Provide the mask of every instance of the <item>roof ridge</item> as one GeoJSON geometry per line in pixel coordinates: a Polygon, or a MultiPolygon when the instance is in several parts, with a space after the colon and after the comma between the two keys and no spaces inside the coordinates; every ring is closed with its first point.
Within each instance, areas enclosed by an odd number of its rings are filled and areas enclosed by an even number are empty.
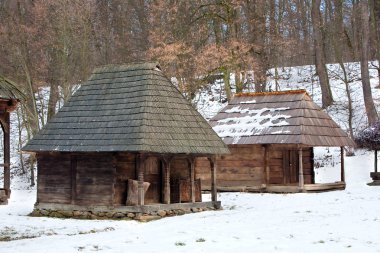
{"type": "Polygon", "coordinates": [[[277,95],[294,94],[300,94],[304,93],[308,96],[310,97],[306,90],[304,89],[301,89],[297,90],[293,90],[277,91],[259,92],[255,92],[237,93],[234,95],[237,97],[243,97],[260,96],[277,95]]]}
{"type": "Polygon", "coordinates": [[[154,62],[154,61],[149,62],[137,61],[139,62],[134,62],[122,64],[109,64],[101,66],[95,68],[92,74],[95,74],[107,72],[116,72],[132,70],[147,69],[156,69],[160,71],[161,71],[161,69],[158,62],[154,62]]]}

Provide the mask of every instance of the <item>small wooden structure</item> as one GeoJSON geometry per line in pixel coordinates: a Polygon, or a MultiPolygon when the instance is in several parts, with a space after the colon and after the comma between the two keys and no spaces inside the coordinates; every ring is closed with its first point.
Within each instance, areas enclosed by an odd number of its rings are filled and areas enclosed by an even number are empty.
{"type": "Polygon", "coordinates": [[[164,212],[168,213],[178,209],[191,210],[199,208],[220,208],[216,193],[216,169],[215,156],[229,152],[227,147],[209,125],[161,71],[157,63],[138,63],[127,65],[111,65],[96,69],[90,78],[70,99],[55,116],[22,150],[35,152],[38,164],[38,181],[36,210],[42,210],[41,214],[46,214],[46,210],[61,211],[74,211],[95,209],[102,213],[118,212],[118,218],[127,216],[135,217],[141,214],[164,212]],[[212,202],[201,202],[201,190],[199,182],[195,177],[194,166],[196,157],[204,157],[210,161],[211,168],[209,172],[212,182],[212,202]]]}
{"type": "MultiPolygon", "coordinates": [[[[247,191],[288,192],[311,191],[321,191],[345,188],[343,147],[355,144],[340,127],[323,111],[312,100],[305,90],[277,92],[237,94],[210,122],[213,128],[229,147],[231,154],[221,156],[218,160],[218,189],[222,191],[247,191]],[[337,182],[326,184],[315,184],[314,175],[313,146],[341,147],[341,179],[337,182]]],[[[206,190],[210,185],[210,178],[206,173],[209,169],[207,162],[203,159],[197,159],[196,166],[196,175],[202,179],[202,187],[206,190]]]]}
{"type": "Polygon", "coordinates": [[[0,204],[7,204],[7,200],[9,199],[11,194],[10,184],[10,112],[14,111],[20,101],[24,96],[20,90],[16,86],[13,82],[1,76],[0,77],[0,122],[3,133],[3,154],[4,162],[0,166],[4,168],[4,184],[3,188],[0,188],[0,204]]]}
{"type": "Polygon", "coordinates": [[[378,169],[378,152],[380,149],[380,121],[379,121],[374,124],[364,129],[359,133],[355,139],[356,143],[357,143],[358,147],[367,148],[374,151],[374,171],[370,173],[370,177],[372,178],[373,182],[367,184],[373,186],[380,185],[380,173],[378,169]]]}

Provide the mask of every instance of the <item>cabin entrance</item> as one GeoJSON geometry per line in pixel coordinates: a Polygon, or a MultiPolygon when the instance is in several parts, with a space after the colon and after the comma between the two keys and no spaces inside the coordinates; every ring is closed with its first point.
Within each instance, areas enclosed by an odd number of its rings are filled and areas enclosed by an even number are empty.
{"type": "Polygon", "coordinates": [[[144,175],[144,181],[150,183],[150,185],[145,195],[145,204],[160,203],[162,203],[162,167],[160,159],[156,157],[150,157],[146,160],[145,164],[144,175]]]}
{"type": "Polygon", "coordinates": [[[295,184],[299,182],[299,161],[298,152],[295,150],[286,150],[284,151],[283,152],[283,171],[284,175],[283,176],[284,184],[295,184]]]}

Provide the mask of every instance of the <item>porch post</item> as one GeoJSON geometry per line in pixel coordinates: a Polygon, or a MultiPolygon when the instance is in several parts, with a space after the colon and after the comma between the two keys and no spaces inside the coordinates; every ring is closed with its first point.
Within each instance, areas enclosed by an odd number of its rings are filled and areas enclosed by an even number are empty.
{"type": "Polygon", "coordinates": [[[216,176],[217,164],[216,157],[214,156],[212,157],[209,158],[209,159],[211,167],[211,198],[213,202],[217,201],[217,195],[216,180],[216,176]]]}
{"type": "Polygon", "coordinates": [[[170,196],[170,169],[171,159],[166,157],[164,159],[163,157],[164,165],[164,183],[163,200],[164,204],[170,204],[171,201],[170,196]]]}
{"type": "Polygon", "coordinates": [[[303,158],[302,147],[300,147],[298,152],[299,156],[299,188],[302,192],[304,189],[304,183],[303,166],[303,158]]]}
{"type": "Polygon", "coordinates": [[[342,147],[344,146],[340,147],[341,155],[340,153],[341,159],[341,181],[344,182],[345,182],[345,173],[344,166],[345,168],[344,163],[344,147],[342,147]]]}
{"type": "Polygon", "coordinates": [[[2,124],[3,132],[4,162],[4,188],[6,191],[7,197],[10,198],[11,191],[10,188],[10,121],[9,112],[5,112],[4,115],[4,121],[2,124]]]}
{"type": "Polygon", "coordinates": [[[377,157],[378,159],[377,150],[374,151],[374,157],[375,155],[374,160],[374,167],[375,171],[373,172],[377,173],[378,171],[378,164],[377,157]]]}
{"type": "Polygon", "coordinates": [[[144,185],[143,187],[144,179],[144,158],[142,154],[138,154],[136,158],[137,170],[138,188],[138,205],[144,205],[144,197],[145,199],[144,192],[144,185]]]}
{"type": "Polygon", "coordinates": [[[191,190],[190,194],[191,198],[191,202],[194,203],[195,201],[195,159],[196,158],[192,157],[189,159],[190,165],[190,176],[191,190]]]}
{"type": "Polygon", "coordinates": [[[265,179],[264,179],[266,186],[269,184],[270,180],[270,173],[268,165],[268,145],[263,145],[264,149],[264,166],[265,176],[264,174],[265,179]]]}

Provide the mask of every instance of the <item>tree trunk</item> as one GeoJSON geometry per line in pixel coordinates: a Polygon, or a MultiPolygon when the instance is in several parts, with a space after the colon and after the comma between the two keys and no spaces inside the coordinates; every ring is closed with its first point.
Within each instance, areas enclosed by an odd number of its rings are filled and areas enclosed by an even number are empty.
{"type": "Polygon", "coordinates": [[[333,99],[329,82],[326,66],[326,61],[324,55],[325,52],[323,43],[322,30],[322,24],[320,14],[320,8],[321,0],[312,0],[312,21],[314,42],[316,70],[319,77],[320,84],[322,93],[322,107],[325,108],[329,106],[333,103],[333,99]]]}
{"type": "Polygon", "coordinates": [[[360,7],[361,27],[362,34],[361,39],[362,39],[361,48],[361,58],[360,62],[361,64],[361,68],[362,86],[365,106],[368,119],[368,122],[370,125],[375,123],[378,117],[378,115],[373,101],[370,83],[368,64],[369,56],[368,49],[369,51],[369,35],[368,2],[367,0],[363,0],[359,2],[360,7]]]}

